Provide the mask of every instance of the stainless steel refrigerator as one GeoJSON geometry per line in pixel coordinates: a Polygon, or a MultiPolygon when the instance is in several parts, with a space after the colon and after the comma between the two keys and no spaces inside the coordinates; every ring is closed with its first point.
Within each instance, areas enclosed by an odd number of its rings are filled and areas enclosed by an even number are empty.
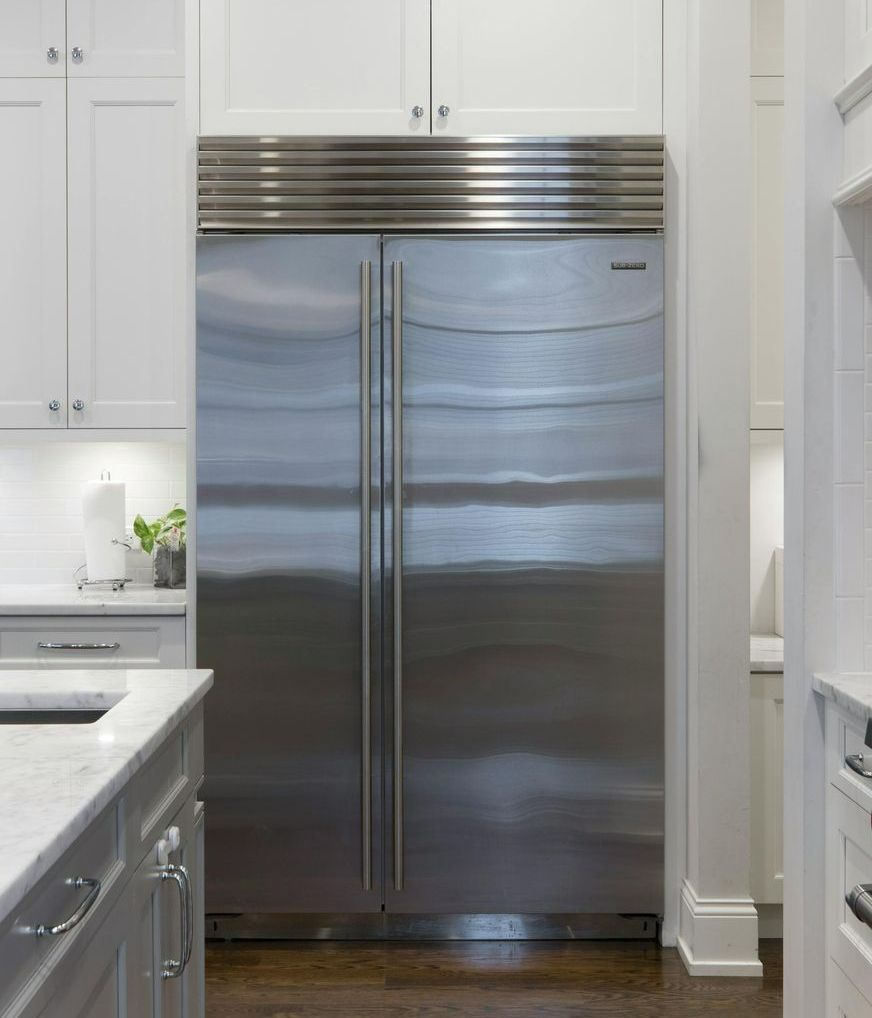
{"type": "Polygon", "coordinates": [[[198,240],[197,441],[197,660],[217,673],[206,708],[207,906],[213,932],[231,935],[335,934],[368,928],[419,930],[535,930],[539,918],[572,915],[575,934],[652,932],[663,898],[663,241],[658,231],[518,232],[508,229],[431,233],[283,232],[272,221],[264,232],[204,231],[198,240]]]}

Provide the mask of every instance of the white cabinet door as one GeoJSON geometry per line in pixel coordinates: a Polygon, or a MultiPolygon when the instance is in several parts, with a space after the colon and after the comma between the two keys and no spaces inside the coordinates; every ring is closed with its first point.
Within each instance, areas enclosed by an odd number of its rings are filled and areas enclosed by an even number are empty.
{"type": "Polygon", "coordinates": [[[63,77],[65,73],[65,0],[0,0],[0,77],[63,77]]]}
{"type": "Polygon", "coordinates": [[[201,134],[340,134],[405,134],[429,131],[430,87],[430,0],[205,0],[201,1],[201,134]],[[413,116],[414,107],[421,107],[421,117],[413,116]]]}
{"type": "Polygon", "coordinates": [[[68,72],[71,77],[118,76],[181,76],[185,74],[184,55],[184,0],[67,0],[67,20],[68,72]]]}
{"type": "Polygon", "coordinates": [[[751,708],[750,712],[751,742],[751,892],[756,904],[780,904],[783,900],[783,723],[784,674],[768,673],[751,674],[751,708]]]}
{"type": "Polygon", "coordinates": [[[135,931],[131,918],[131,902],[126,892],[116,903],[96,934],[77,958],[73,976],[60,986],[48,1006],[41,1014],[41,1018],[132,1018],[138,1013],[135,999],[131,999],[128,992],[128,964],[134,941],[135,931]]]}
{"type": "Polygon", "coordinates": [[[68,166],[69,196],[69,374],[70,424],[74,427],[185,427],[184,388],[186,337],[186,256],[189,231],[194,231],[186,210],[187,151],[183,79],[164,78],[136,79],[75,79],[69,82],[68,166]]]}
{"type": "Polygon", "coordinates": [[[2,370],[0,374],[0,428],[37,428],[66,427],[67,420],[66,211],[65,151],[66,90],[64,80],[32,79],[0,79],[0,135],[5,154],[0,160],[0,308],[2,312],[2,370]],[[49,409],[57,401],[58,410],[49,409]]]}
{"type": "Polygon", "coordinates": [[[517,134],[539,135],[656,134],[662,133],[662,0],[476,0],[432,0],[433,41],[433,131],[454,135],[517,134]]]}
{"type": "Polygon", "coordinates": [[[750,428],[779,429],[784,428],[783,381],[784,336],[783,294],[784,280],[784,194],[783,139],[784,105],[783,78],[751,79],[753,150],[753,231],[750,428]]]}

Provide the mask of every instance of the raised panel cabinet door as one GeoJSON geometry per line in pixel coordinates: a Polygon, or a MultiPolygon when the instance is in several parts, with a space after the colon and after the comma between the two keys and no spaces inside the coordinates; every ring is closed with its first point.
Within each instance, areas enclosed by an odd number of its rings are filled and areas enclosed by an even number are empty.
{"type": "Polygon", "coordinates": [[[430,0],[208,0],[201,5],[201,133],[208,135],[233,134],[330,134],[353,135],[429,133],[430,122],[430,0]]]}
{"type": "Polygon", "coordinates": [[[0,5],[0,77],[65,77],[65,0],[1,0],[0,5]]]}
{"type": "Polygon", "coordinates": [[[131,916],[131,897],[126,891],[115,904],[97,932],[77,958],[71,977],[59,981],[58,988],[39,1018],[139,1018],[138,1003],[128,991],[129,977],[128,966],[134,941],[135,931],[131,916]]]}
{"type": "Polygon", "coordinates": [[[185,72],[184,49],[184,0],[67,0],[67,68],[70,77],[119,76],[182,76],[185,72]]]}
{"type": "Polygon", "coordinates": [[[752,78],[753,218],[753,237],[751,321],[751,380],[750,427],[762,429],[784,429],[784,326],[783,303],[784,268],[784,191],[783,146],[784,100],[783,79],[776,77],[752,78]]]}
{"type": "Polygon", "coordinates": [[[183,427],[185,423],[186,300],[188,233],[194,231],[186,210],[186,136],[183,79],[162,78],[81,79],[69,82],[69,383],[71,427],[183,427]]]}
{"type": "Polygon", "coordinates": [[[0,428],[42,428],[67,426],[66,247],[66,183],[65,172],[66,91],[64,80],[35,79],[0,79],[0,129],[5,155],[0,161],[0,307],[2,311],[0,391],[0,428]]]}
{"type": "Polygon", "coordinates": [[[662,0],[478,0],[432,0],[432,121],[434,134],[462,135],[487,134],[577,135],[661,134],[662,126],[662,0]]]}

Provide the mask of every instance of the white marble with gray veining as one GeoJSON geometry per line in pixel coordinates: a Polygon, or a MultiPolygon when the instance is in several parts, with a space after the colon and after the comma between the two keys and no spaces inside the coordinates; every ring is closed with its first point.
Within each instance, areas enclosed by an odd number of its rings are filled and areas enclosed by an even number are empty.
{"type": "Polygon", "coordinates": [[[750,641],[751,673],[769,672],[780,673],[784,671],[784,641],[782,637],[773,634],[759,635],[751,635],[750,641]]]}
{"type": "Polygon", "coordinates": [[[68,586],[32,585],[0,585],[0,615],[15,616],[46,615],[183,615],[186,611],[186,591],[182,589],[160,589],[140,584],[130,584],[122,591],[112,592],[111,587],[85,588],[80,592],[72,581],[68,586]]]}
{"type": "Polygon", "coordinates": [[[211,670],[100,670],[65,671],[0,670],[0,710],[22,708],[111,708],[98,722],[81,725],[0,725],[0,923],[80,835],[197,704],[212,685],[211,670]]]}
{"type": "Polygon", "coordinates": [[[834,702],[841,708],[865,721],[872,717],[872,673],[860,672],[856,673],[816,673],[813,678],[813,688],[821,696],[834,702]]]}

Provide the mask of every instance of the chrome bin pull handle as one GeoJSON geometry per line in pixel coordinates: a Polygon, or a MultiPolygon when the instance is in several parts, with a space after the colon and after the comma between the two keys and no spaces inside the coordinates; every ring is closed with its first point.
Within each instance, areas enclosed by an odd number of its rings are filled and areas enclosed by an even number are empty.
{"type": "Polygon", "coordinates": [[[853,771],[862,777],[868,779],[872,779],[872,771],[865,767],[864,754],[853,754],[845,757],[845,764],[853,771]]]}
{"type": "Polygon", "coordinates": [[[68,919],[61,923],[50,927],[43,924],[38,925],[34,930],[37,937],[62,935],[75,928],[85,917],[96,902],[101,890],[101,881],[94,878],[88,878],[80,876],[67,881],[77,889],[87,886],[91,889],[86,897],[75,911],[68,919]]]}

